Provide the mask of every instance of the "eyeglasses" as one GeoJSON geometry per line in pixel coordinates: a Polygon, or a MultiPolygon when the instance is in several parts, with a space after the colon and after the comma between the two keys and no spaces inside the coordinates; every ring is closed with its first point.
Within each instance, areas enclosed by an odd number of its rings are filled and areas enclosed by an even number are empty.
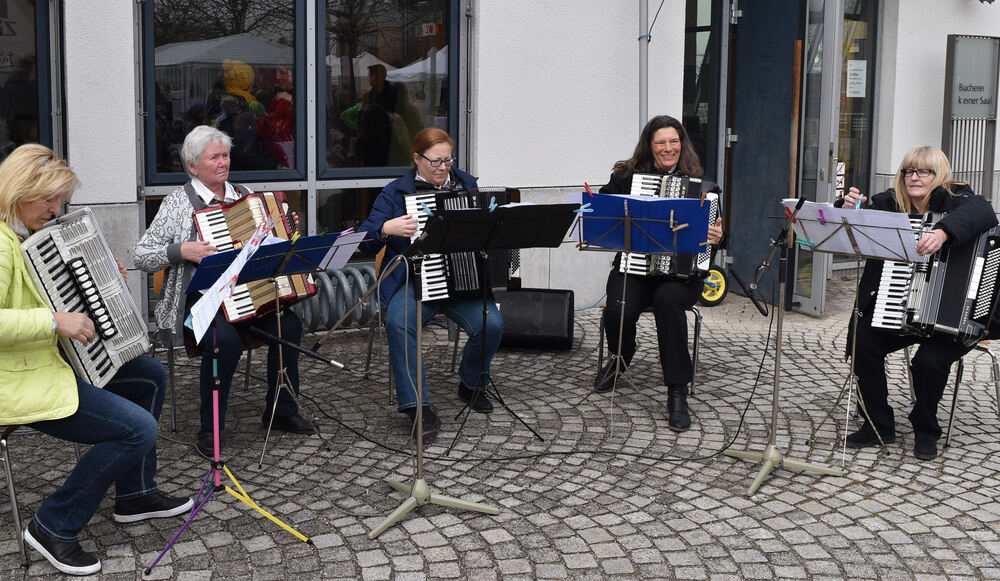
{"type": "Polygon", "coordinates": [[[931,175],[937,173],[931,169],[910,169],[910,168],[901,170],[901,172],[903,177],[909,177],[914,174],[921,178],[926,178],[931,175]]]}
{"type": "Polygon", "coordinates": [[[448,158],[436,159],[431,159],[421,153],[421,157],[428,161],[431,166],[435,168],[439,167],[443,164],[449,167],[453,166],[456,160],[456,159],[452,157],[448,158]]]}

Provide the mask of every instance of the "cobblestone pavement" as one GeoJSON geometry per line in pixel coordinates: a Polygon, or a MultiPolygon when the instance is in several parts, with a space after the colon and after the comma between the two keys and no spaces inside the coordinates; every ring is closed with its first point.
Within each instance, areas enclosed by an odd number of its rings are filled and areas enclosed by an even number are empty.
{"type": "MultiPolygon", "coordinates": [[[[498,517],[432,505],[420,506],[374,541],[366,535],[404,500],[383,482],[388,478],[407,481],[416,471],[407,425],[389,402],[385,344],[376,344],[374,371],[368,379],[303,361],[303,410],[320,425],[324,438],[273,434],[259,467],[264,436],[260,424],[264,387],[257,376],[242,390],[242,367],[234,383],[224,456],[231,471],[255,502],[313,539],[306,545],[228,494],[217,494],[147,579],[216,579],[1000,579],[1000,504],[997,500],[1000,430],[987,355],[968,356],[952,443],[936,461],[922,462],[912,457],[913,433],[905,418],[909,400],[901,354],[889,359],[892,399],[900,418],[897,442],[882,450],[844,451],[846,408],[836,404],[848,370],[842,359],[853,282],[835,281],[829,315],[820,320],[790,313],[785,317],[776,442],[784,457],[843,470],[843,476],[823,476],[783,467],[773,470],[753,497],[746,494],[761,465],[719,454],[725,447],[761,451],[768,442],[773,378],[773,337],[762,360],[769,324],[745,299],[732,293],[719,307],[705,309],[696,392],[690,399],[693,427],[679,436],[667,429],[666,388],[660,384],[655,342],[645,340],[631,370],[633,384],[620,386],[614,396],[591,394],[598,342],[598,309],[577,312],[574,349],[563,352],[503,350],[494,361],[493,378],[509,407],[545,438],[540,442],[502,407],[489,416],[473,414],[457,436],[459,403],[446,330],[432,326],[427,333],[427,364],[432,398],[444,421],[443,432],[427,447],[423,474],[434,492],[499,507],[498,517]]],[[[162,519],[129,525],[114,524],[110,495],[82,534],[83,545],[103,559],[102,579],[137,579],[181,526],[182,519],[162,519]]],[[[181,356],[177,392],[177,432],[171,430],[169,400],[161,421],[159,485],[167,493],[195,495],[209,466],[191,447],[197,430],[197,369],[181,356]]],[[[20,505],[26,518],[61,483],[74,460],[74,447],[24,429],[11,438],[11,453],[20,505]]],[[[0,579],[59,577],[51,566],[29,548],[30,569],[20,569],[6,494],[0,513],[0,579]]],[[[320,351],[360,369],[367,351],[367,332],[339,331],[320,351]]],[[[652,338],[653,317],[643,316],[640,333],[652,338]]],[[[260,353],[253,354],[252,374],[264,372],[260,353]]]]}

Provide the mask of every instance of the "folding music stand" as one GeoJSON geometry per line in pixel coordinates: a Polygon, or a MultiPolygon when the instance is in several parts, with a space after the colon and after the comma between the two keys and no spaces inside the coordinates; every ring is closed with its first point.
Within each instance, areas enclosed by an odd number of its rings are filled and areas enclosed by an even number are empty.
{"type": "MultiPolygon", "coordinates": [[[[909,222],[904,214],[871,210],[860,211],[839,209],[827,204],[806,203],[803,199],[789,199],[784,201],[786,208],[786,220],[778,236],[772,240],[771,252],[757,270],[753,285],[757,285],[776,254],[780,252],[774,375],[772,395],[772,409],[768,443],[762,452],[725,450],[726,455],[764,463],[748,490],[748,495],[753,495],[773,469],[784,466],[826,475],[843,475],[843,470],[833,469],[783,457],[776,445],[777,418],[779,411],[779,392],[781,365],[785,284],[788,270],[787,248],[796,242],[810,246],[814,251],[847,254],[860,257],[888,258],[892,260],[906,260],[908,256],[916,257],[915,246],[909,222]],[[792,228],[793,223],[800,235],[796,241],[792,228]],[[905,223],[905,236],[902,227],[901,217],[905,223]],[[800,236],[813,236],[812,240],[800,236]]],[[[849,381],[853,381],[853,356],[849,381]]]]}
{"type": "MultiPolygon", "coordinates": [[[[368,539],[374,539],[418,506],[429,503],[463,509],[493,515],[499,514],[499,509],[488,505],[464,500],[458,498],[432,493],[430,488],[423,475],[423,406],[421,402],[423,388],[422,373],[423,368],[422,345],[422,322],[421,263],[424,254],[418,240],[410,248],[415,252],[409,253],[415,267],[411,279],[414,283],[416,334],[416,420],[415,424],[417,454],[416,459],[416,471],[413,482],[409,487],[404,483],[391,480],[386,481],[390,487],[409,496],[399,506],[368,534],[368,539]]],[[[424,235],[434,230],[436,223],[432,220],[425,226],[424,235]]]]}
{"type": "MultiPolygon", "coordinates": [[[[280,319],[282,311],[277,278],[281,276],[319,272],[331,267],[342,266],[357,247],[362,236],[339,236],[334,233],[318,236],[303,237],[296,240],[262,245],[243,267],[236,282],[242,284],[259,280],[270,280],[274,284],[277,336],[251,326],[250,333],[267,340],[274,341],[339,369],[345,369],[343,364],[282,338],[280,319]]],[[[196,291],[215,281],[235,257],[238,250],[205,257],[188,286],[188,292],[196,291]]],[[[278,348],[279,368],[275,394],[258,468],[262,465],[277,408],[279,394],[283,391],[298,405],[299,401],[290,384],[283,359],[283,350],[278,348]]],[[[306,418],[320,439],[324,439],[313,422],[306,418]]]]}
{"type": "MultiPolygon", "coordinates": [[[[589,250],[644,253],[653,256],[700,252],[707,243],[707,232],[688,227],[691,223],[708,224],[709,208],[698,198],[666,198],[610,194],[597,194],[590,197],[591,216],[582,215],[579,229],[581,240],[578,245],[581,250],[589,250]]],[[[622,293],[618,337],[616,352],[620,355],[622,348],[628,275],[622,277],[622,293]]],[[[616,356],[612,393],[613,399],[619,377],[627,375],[620,356],[616,356]]],[[[594,392],[588,392],[580,401],[586,400],[594,392]]]]}
{"type": "MultiPolygon", "coordinates": [[[[335,235],[323,235],[261,246],[244,265],[235,283],[242,283],[271,277],[275,290],[276,312],[278,337],[254,328],[250,330],[334,366],[343,369],[342,364],[281,338],[281,306],[276,276],[314,272],[336,263],[337,258],[352,254],[360,238],[340,238],[335,235]]],[[[311,540],[257,505],[245,491],[222,460],[220,453],[218,353],[214,328],[209,328],[212,333],[213,377],[212,403],[213,407],[213,458],[189,517],[163,550],[145,571],[148,575],[191,524],[216,491],[226,491],[307,544],[313,544],[311,540]],[[221,482],[222,471],[230,479],[236,490],[221,482]],[[208,484],[214,475],[214,486],[208,484]]],[[[187,294],[213,286],[241,252],[234,250],[207,256],[201,261],[187,289],[187,294]]],[[[276,408],[278,397],[283,388],[299,404],[290,386],[283,360],[282,348],[279,348],[279,370],[273,407],[259,467],[262,463],[276,408]]],[[[322,439],[322,435],[310,421],[317,435],[322,439]]]]}
{"type": "MultiPolygon", "coordinates": [[[[490,250],[502,250],[543,247],[557,247],[561,245],[565,233],[573,221],[579,204],[547,204],[535,205],[500,206],[492,210],[445,210],[439,212],[429,219],[424,231],[428,235],[423,241],[422,251],[433,253],[446,253],[464,251],[476,251],[478,257],[483,305],[482,322],[485,331],[488,311],[487,306],[489,292],[488,269],[488,254],[490,250]],[[429,227],[432,223],[436,225],[432,231],[429,227]]],[[[481,347],[482,368],[473,397],[478,397],[480,389],[492,395],[510,415],[521,423],[539,440],[544,439],[506,404],[486,368],[485,340],[481,347]]],[[[464,416],[448,451],[452,449],[471,412],[469,401],[455,418],[464,416]]]]}
{"type": "MultiPolygon", "coordinates": [[[[923,260],[916,251],[916,241],[908,216],[903,213],[866,209],[836,208],[829,204],[805,202],[797,214],[795,223],[796,243],[809,246],[811,251],[901,262],[917,262],[923,260]]],[[[813,440],[819,429],[832,417],[833,411],[840,403],[845,395],[853,392],[857,381],[854,371],[856,348],[857,327],[860,316],[855,300],[849,373],[833,406],[813,428],[809,440],[813,440]]],[[[863,399],[858,391],[859,406],[866,419],[870,420],[863,399]]],[[[798,204],[799,200],[787,199],[782,202],[788,209],[798,204]]],[[[883,447],[886,443],[875,428],[876,436],[883,447]]],[[[856,296],[859,291],[860,277],[856,280],[856,296]]]]}

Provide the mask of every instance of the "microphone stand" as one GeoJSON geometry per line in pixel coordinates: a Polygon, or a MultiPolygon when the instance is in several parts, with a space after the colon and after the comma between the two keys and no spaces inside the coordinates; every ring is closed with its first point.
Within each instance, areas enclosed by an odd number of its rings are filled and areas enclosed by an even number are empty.
{"type": "Polygon", "coordinates": [[[803,197],[792,213],[788,217],[777,238],[771,240],[771,252],[757,270],[751,289],[755,289],[764,273],[769,267],[776,253],[780,252],[779,265],[779,297],[775,307],[777,315],[775,350],[775,362],[773,382],[771,418],[768,443],[762,452],[724,450],[725,455],[763,463],[757,476],[748,489],[748,496],[753,495],[773,469],[785,466],[795,469],[808,471],[826,475],[843,476],[843,471],[783,457],[776,445],[776,435],[779,407],[779,388],[781,369],[783,316],[785,296],[785,286],[787,270],[787,249],[791,245],[793,233],[791,226],[804,201],[803,197]]]}

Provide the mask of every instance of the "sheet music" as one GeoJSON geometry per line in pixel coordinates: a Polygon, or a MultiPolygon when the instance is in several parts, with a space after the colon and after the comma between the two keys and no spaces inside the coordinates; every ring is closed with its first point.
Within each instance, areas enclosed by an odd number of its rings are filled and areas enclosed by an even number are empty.
{"type": "Polygon", "coordinates": [[[196,343],[200,343],[205,333],[212,322],[224,299],[229,296],[243,267],[258,249],[270,230],[269,223],[272,221],[268,220],[259,224],[252,238],[246,243],[237,256],[229,266],[215,282],[192,307],[189,319],[184,323],[194,331],[196,343]]]}
{"type": "MultiPolygon", "coordinates": [[[[819,203],[806,201],[799,210],[793,227],[797,238],[796,243],[805,244],[817,252],[835,253],[897,261],[907,261],[912,262],[920,260],[908,216],[904,213],[869,209],[837,208],[829,203],[819,203]]],[[[791,212],[800,200],[788,197],[781,202],[791,212]]]]}
{"type": "MultiPolygon", "coordinates": [[[[575,242],[579,243],[583,241],[581,227],[580,229],[582,213],[578,212],[574,218],[569,230],[565,238],[566,241],[575,242]]],[[[571,203],[578,204],[582,207],[585,202],[584,197],[587,192],[572,192],[568,194],[568,202],[571,203]]]]}
{"type": "Polygon", "coordinates": [[[324,269],[342,269],[354,253],[360,243],[366,236],[366,232],[351,232],[337,237],[336,243],[329,250],[320,263],[320,266],[324,269]]]}

